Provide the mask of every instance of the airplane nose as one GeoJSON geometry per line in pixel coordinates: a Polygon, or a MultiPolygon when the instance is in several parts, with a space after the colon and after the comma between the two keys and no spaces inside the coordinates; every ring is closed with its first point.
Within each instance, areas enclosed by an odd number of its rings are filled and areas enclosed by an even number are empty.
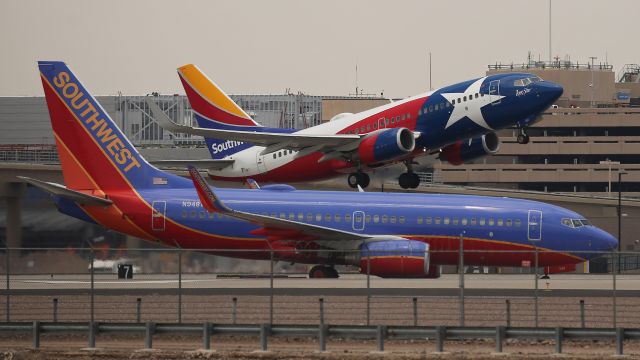
{"type": "Polygon", "coordinates": [[[562,86],[556,83],[548,81],[544,81],[536,83],[536,88],[538,95],[542,98],[544,102],[550,106],[552,104],[562,95],[564,90],[562,86]]]}
{"type": "Polygon", "coordinates": [[[609,251],[614,251],[618,249],[618,242],[617,238],[602,229],[596,228],[596,237],[599,241],[600,246],[599,246],[602,250],[609,251]]]}

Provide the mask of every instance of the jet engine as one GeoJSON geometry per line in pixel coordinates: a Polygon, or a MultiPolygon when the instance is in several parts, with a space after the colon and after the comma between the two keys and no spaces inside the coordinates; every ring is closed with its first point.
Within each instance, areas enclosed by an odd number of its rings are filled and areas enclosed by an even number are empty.
{"type": "Polygon", "coordinates": [[[499,150],[500,142],[499,137],[494,132],[464,141],[459,141],[443,148],[440,155],[440,159],[448,162],[453,165],[458,165],[489,155],[493,155],[499,150]]]}
{"type": "Polygon", "coordinates": [[[360,142],[358,149],[358,153],[361,163],[366,164],[373,164],[403,156],[413,151],[415,147],[415,138],[412,131],[406,128],[392,128],[377,131],[369,134],[360,142]]]}
{"type": "Polygon", "coordinates": [[[439,277],[438,267],[430,266],[429,255],[429,244],[413,240],[383,240],[363,244],[360,249],[360,271],[364,274],[369,274],[385,278],[432,278],[439,277]]]}

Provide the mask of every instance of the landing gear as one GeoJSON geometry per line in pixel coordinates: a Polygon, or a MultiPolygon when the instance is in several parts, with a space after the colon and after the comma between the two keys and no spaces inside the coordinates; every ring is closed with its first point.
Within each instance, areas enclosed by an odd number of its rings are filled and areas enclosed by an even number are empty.
{"type": "Polygon", "coordinates": [[[550,279],[550,278],[548,274],[545,274],[541,276],[540,277],[541,280],[546,280],[550,279]]]}
{"type": "Polygon", "coordinates": [[[335,268],[323,265],[317,265],[312,267],[308,274],[309,278],[338,278],[339,276],[338,272],[335,269],[335,268]]]}
{"type": "Polygon", "coordinates": [[[401,188],[406,189],[410,188],[414,189],[418,187],[420,183],[420,179],[418,175],[413,172],[412,164],[413,165],[412,159],[404,161],[407,168],[407,172],[400,175],[399,179],[399,184],[401,188]]]}
{"type": "Polygon", "coordinates": [[[348,176],[348,183],[351,188],[357,188],[357,185],[361,185],[359,186],[364,189],[365,188],[369,185],[370,181],[370,177],[366,174],[361,172],[355,172],[357,173],[353,173],[348,176]]]}
{"type": "Polygon", "coordinates": [[[529,136],[526,132],[526,128],[522,128],[521,127],[520,132],[517,137],[517,142],[520,144],[528,144],[530,140],[529,136]]]}
{"type": "Polygon", "coordinates": [[[413,189],[418,187],[420,183],[420,179],[418,175],[412,172],[408,172],[400,175],[399,180],[399,184],[401,188],[406,189],[410,188],[413,189]]]}

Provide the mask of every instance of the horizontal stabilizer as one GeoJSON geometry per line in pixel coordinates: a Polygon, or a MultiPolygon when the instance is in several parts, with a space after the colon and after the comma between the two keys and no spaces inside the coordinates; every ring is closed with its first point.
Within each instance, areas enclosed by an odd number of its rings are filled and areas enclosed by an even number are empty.
{"type": "Polygon", "coordinates": [[[69,199],[79,204],[84,205],[107,206],[112,204],[111,200],[87,194],[77,191],[69,189],[62,185],[55,183],[47,182],[22,176],[18,176],[18,178],[34,186],[54,195],[55,195],[69,199]]]}

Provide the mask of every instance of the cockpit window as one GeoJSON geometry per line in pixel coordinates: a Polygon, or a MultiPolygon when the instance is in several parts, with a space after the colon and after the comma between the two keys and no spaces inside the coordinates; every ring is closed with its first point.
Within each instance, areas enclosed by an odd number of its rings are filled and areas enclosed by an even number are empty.
{"type": "Polygon", "coordinates": [[[521,79],[514,80],[514,86],[521,87],[529,85],[529,84],[537,82],[542,81],[542,79],[536,76],[536,77],[523,78],[521,79]]]}
{"type": "Polygon", "coordinates": [[[592,225],[590,221],[585,219],[582,219],[580,220],[584,226],[590,226],[592,225]]]}
{"type": "Polygon", "coordinates": [[[573,227],[573,224],[571,219],[566,218],[562,218],[561,222],[563,226],[564,225],[569,227],[573,227]]]}
{"type": "Polygon", "coordinates": [[[573,219],[572,221],[575,228],[583,226],[582,222],[581,221],[577,219],[573,219]]]}

